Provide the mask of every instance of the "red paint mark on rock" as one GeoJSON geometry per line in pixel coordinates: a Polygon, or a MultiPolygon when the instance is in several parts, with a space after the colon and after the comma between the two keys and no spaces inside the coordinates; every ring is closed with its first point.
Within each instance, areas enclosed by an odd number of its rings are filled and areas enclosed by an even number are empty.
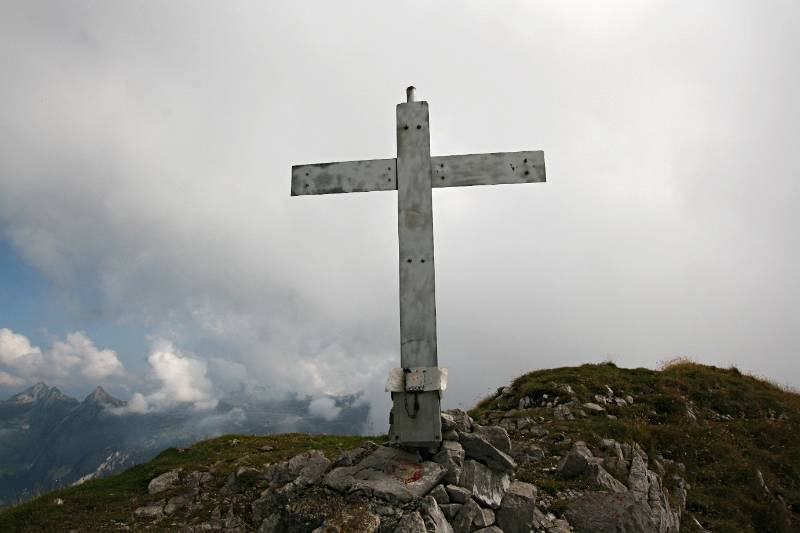
{"type": "Polygon", "coordinates": [[[423,473],[423,467],[419,463],[408,461],[398,461],[398,467],[394,474],[406,484],[421,480],[423,473]]]}

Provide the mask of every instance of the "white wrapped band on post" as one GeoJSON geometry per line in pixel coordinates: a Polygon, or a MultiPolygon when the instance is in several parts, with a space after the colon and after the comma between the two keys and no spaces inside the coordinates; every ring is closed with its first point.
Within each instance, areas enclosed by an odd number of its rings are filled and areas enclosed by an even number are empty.
{"type": "Polygon", "coordinates": [[[390,370],[385,389],[388,392],[411,392],[442,391],[446,390],[447,384],[448,371],[446,368],[432,367],[414,367],[410,368],[394,368],[390,370]]]}

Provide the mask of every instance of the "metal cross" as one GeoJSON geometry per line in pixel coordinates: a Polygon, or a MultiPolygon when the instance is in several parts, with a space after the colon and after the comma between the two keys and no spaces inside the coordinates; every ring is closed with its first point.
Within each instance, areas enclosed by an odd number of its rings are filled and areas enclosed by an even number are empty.
{"type": "Polygon", "coordinates": [[[431,446],[441,441],[440,402],[441,394],[446,386],[447,370],[438,368],[436,322],[432,200],[432,187],[443,187],[544,182],[546,177],[543,151],[531,151],[430,157],[429,119],[427,102],[414,102],[414,86],[407,90],[407,102],[396,107],[397,158],[391,159],[355,161],[292,166],[291,196],[319,194],[398,190],[398,206],[401,366],[390,373],[386,390],[391,392],[393,405],[390,417],[390,441],[409,446],[431,446]]]}

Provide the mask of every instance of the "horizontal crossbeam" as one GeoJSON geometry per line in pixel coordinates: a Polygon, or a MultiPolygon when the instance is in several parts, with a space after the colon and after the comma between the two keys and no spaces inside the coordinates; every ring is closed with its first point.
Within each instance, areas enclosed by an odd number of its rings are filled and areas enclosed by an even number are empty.
{"type": "Polygon", "coordinates": [[[351,161],[319,164],[297,165],[292,167],[291,196],[303,195],[377,191],[397,190],[396,173],[396,159],[381,159],[377,160],[351,161]]]}
{"type": "MultiPolygon", "coordinates": [[[[431,187],[448,187],[546,182],[544,151],[512,152],[431,157],[432,172],[431,187]]],[[[302,195],[397,190],[396,159],[382,159],[292,166],[292,196],[302,195]]]]}
{"type": "Polygon", "coordinates": [[[481,185],[517,184],[540,182],[546,182],[544,155],[543,151],[524,151],[520,152],[495,153],[464,155],[442,156],[432,158],[432,187],[451,187],[481,185]]]}

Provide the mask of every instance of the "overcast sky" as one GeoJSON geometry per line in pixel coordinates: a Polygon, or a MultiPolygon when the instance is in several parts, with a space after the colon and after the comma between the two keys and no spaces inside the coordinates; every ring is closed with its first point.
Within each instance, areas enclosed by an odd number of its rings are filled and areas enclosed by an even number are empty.
{"type": "Polygon", "coordinates": [[[291,164],[395,157],[395,108],[410,83],[429,105],[433,155],[543,149],[548,183],[435,190],[434,207],[440,364],[451,369],[445,404],[467,406],[526,370],[609,360],[623,366],[654,366],[677,355],[749,371],[795,387],[800,385],[799,183],[800,121],[800,4],[792,1],[646,2],[493,1],[471,2],[33,2],[0,3],[0,387],[13,392],[39,379],[78,393],[100,383],[147,410],[188,401],[203,410],[237,388],[275,395],[295,390],[317,397],[363,390],[380,429],[390,403],[382,389],[387,371],[399,361],[396,192],[289,197],[291,164]]]}

